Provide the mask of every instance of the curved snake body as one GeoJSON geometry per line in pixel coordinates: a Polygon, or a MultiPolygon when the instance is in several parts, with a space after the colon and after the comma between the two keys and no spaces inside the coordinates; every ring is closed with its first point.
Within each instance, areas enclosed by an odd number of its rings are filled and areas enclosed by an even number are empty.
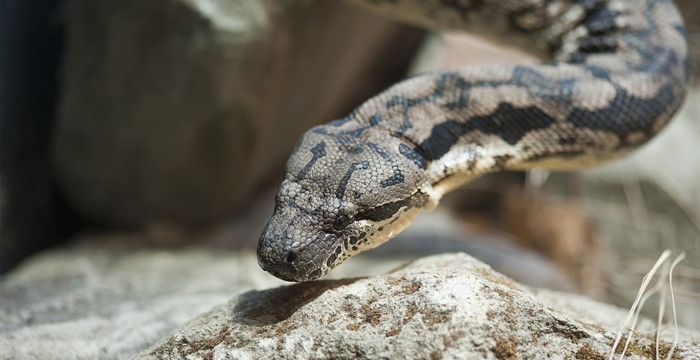
{"type": "Polygon", "coordinates": [[[277,194],[275,211],[261,237],[257,255],[262,268],[285,280],[306,281],[322,276],[350,256],[382,244],[408,225],[419,210],[433,208],[446,192],[484,173],[503,170],[542,168],[571,170],[593,165],[624,155],[649,140],[664,127],[683,101],[689,76],[689,59],[685,28],[671,0],[376,0],[356,1],[374,10],[428,27],[458,27],[522,44],[529,39],[532,50],[550,56],[551,62],[532,66],[481,65],[425,74],[401,82],[367,101],[345,118],[311,129],[303,136],[288,161],[285,177],[277,194]]]}

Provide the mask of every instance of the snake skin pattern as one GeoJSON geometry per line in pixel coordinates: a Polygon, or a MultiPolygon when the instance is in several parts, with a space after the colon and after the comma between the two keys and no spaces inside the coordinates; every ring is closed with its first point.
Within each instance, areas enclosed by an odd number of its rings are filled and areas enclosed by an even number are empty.
{"type": "Polygon", "coordinates": [[[287,164],[285,177],[277,194],[275,211],[260,239],[257,257],[262,268],[283,280],[306,281],[320,277],[352,255],[376,247],[404,229],[420,210],[434,208],[444,193],[486,172],[541,168],[572,171],[622,156],[649,140],[664,127],[684,100],[690,69],[685,27],[671,0],[368,0],[355,2],[374,11],[431,28],[457,28],[478,33],[524,47],[548,57],[547,63],[532,66],[482,65],[425,74],[401,82],[369,100],[346,117],[309,130],[298,143],[287,164]]]}

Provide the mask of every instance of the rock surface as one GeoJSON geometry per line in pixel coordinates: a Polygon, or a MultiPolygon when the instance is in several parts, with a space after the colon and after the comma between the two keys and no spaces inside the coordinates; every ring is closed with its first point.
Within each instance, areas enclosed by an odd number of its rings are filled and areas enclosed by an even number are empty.
{"type": "MultiPolygon", "coordinates": [[[[269,290],[248,292],[192,321],[157,345],[141,354],[138,359],[186,359],[331,358],[343,359],[366,358],[451,358],[489,359],[550,358],[605,359],[626,311],[571,295],[526,288],[495,272],[485,265],[466,255],[456,254],[423,258],[393,272],[376,277],[320,281],[281,287],[269,290]]],[[[652,322],[642,321],[639,334],[631,341],[627,359],[643,359],[654,355],[652,322]]],[[[682,330],[674,359],[700,359],[700,334],[687,330],[682,330]]],[[[671,332],[666,328],[662,333],[661,352],[662,357],[670,347],[671,332]]]]}
{"type": "MultiPolygon", "coordinates": [[[[162,341],[160,345],[141,355],[145,358],[157,348],[161,358],[193,352],[193,359],[230,354],[234,359],[249,354],[254,357],[269,350],[283,354],[315,357],[338,350],[337,356],[407,354],[417,346],[408,344],[422,336],[423,355],[437,351],[447,358],[461,351],[480,356],[495,356],[493,351],[506,351],[513,343],[520,356],[530,355],[526,342],[539,341],[542,350],[546,341],[565,342],[567,327],[573,334],[586,333],[566,350],[605,352],[612,332],[621,321],[622,311],[569,295],[525,288],[466,255],[436,256],[423,259],[393,273],[381,275],[426,252],[426,246],[445,251],[468,250],[494,263],[503,271],[533,273],[530,277],[545,278],[549,272],[539,259],[518,251],[505,258],[493,255],[509,251],[501,247],[489,250],[484,245],[470,246],[452,237],[439,216],[424,221],[444,228],[440,230],[422,224],[378,250],[354,258],[330,274],[335,280],[279,287],[285,283],[260,270],[253,251],[235,251],[198,247],[166,249],[144,244],[157,242],[156,236],[128,235],[85,236],[69,246],[39,254],[0,280],[0,359],[126,359],[162,341]],[[552,327],[546,336],[527,338],[547,326],[552,327]],[[195,321],[164,341],[166,336],[198,316],[195,321]],[[513,333],[512,337],[494,338],[490,336],[513,333]],[[424,241],[432,234],[431,246],[424,241]],[[233,298],[233,302],[214,309],[233,298]]],[[[687,332],[682,346],[698,339],[696,334],[687,332]]],[[[636,351],[648,351],[648,341],[637,342],[636,351]]],[[[647,335],[651,325],[644,323],[647,335]]],[[[483,239],[484,244],[498,239],[483,239]]]]}
{"type": "Polygon", "coordinates": [[[243,290],[273,286],[281,283],[258,269],[254,255],[249,252],[240,253],[224,252],[200,248],[166,249],[148,248],[141,245],[124,245],[130,241],[135,244],[143,244],[146,239],[121,235],[110,238],[100,237],[99,241],[106,243],[95,247],[96,238],[85,238],[81,243],[37,255],[0,280],[0,359],[115,359],[126,358],[151,345],[185,322],[227,300],[243,290]]]}
{"type": "MultiPolygon", "coordinates": [[[[242,223],[220,232],[195,235],[178,234],[162,229],[146,235],[113,234],[109,235],[84,235],[72,244],[36,255],[15,270],[0,278],[0,359],[40,359],[57,358],[56,349],[60,349],[61,358],[88,358],[115,359],[127,358],[154,344],[189,320],[245,291],[280,286],[283,282],[262,271],[258,266],[254,250],[234,250],[215,245],[232,238],[253,240],[261,231],[254,226],[252,218],[241,218],[242,223]],[[154,244],[193,243],[211,244],[197,247],[163,248],[154,244]]],[[[499,270],[522,282],[559,289],[571,289],[570,282],[543,258],[529,251],[509,246],[507,239],[492,235],[466,234],[463,225],[443,212],[437,211],[419,217],[413,225],[396,239],[377,249],[357,256],[333,271],[328,278],[340,279],[383,274],[425,254],[465,251],[487,262],[499,270]]]]}
{"type": "Polygon", "coordinates": [[[238,1],[202,0],[96,0],[72,0],[67,5],[68,32],[60,116],[53,141],[54,166],[63,191],[81,215],[100,224],[118,227],[141,227],[156,223],[169,223],[187,227],[217,224],[228,219],[269,174],[278,170],[301,133],[316,123],[332,120],[402,76],[422,34],[335,1],[242,0],[238,1]]]}

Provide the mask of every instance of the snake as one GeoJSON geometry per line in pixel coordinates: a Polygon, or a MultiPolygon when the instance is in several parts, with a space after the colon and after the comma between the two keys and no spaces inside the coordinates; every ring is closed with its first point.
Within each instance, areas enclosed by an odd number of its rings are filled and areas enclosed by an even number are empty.
{"type": "Polygon", "coordinates": [[[274,211],[256,246],[260,268],[283,280],[298,282],[316,280],[352,256],[385,243],[409,225],[420,211],[434,209],[444,194],[488,172],[533,170],[575,171],[617,159],[640,147],[661,131],[684,102],[691,71],[686,28],[672,0],[350,0],[356,5],[404,22],[436,30],[466,31],[537,54],[542,60],[535,64],[476,64],[420,74],[401,81],[361,104],[345,117],[309,129],[298,142],[287,161],[284,177],[276,195],[274,211]]]}

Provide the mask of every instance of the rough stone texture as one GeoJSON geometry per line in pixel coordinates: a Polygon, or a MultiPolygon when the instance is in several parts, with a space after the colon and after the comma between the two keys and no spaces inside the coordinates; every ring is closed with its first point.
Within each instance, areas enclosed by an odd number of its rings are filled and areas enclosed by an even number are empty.
{"type": "Polygon", "coordinates": [[[331,120],[402,76],[422,33],[352,9],[338,1],[237,0],[154,0],[150,1],[70,0],[67,7],[68,35],[60,116],[54,139],[54,165],[64,192],[83,216],[105,225],[138,227],[160,222],[189,226],[210,225],[227,219],[271,171],[278,169],[301,133],[314,124],[331,120]]]}
{"type": "MultiPolygon", "coordinates": [[[[626,311],[571,295],[528,289],[493,271],[487,266],[466,255],[458,254],[424,258],[388,274],[375,277],[313,282],[281,287],[269,290],[248,292],[192,321],[157,345],[141,354],[139,359],[186,359],[329,358],[343,359],[370,358],[480,358],[488,359],[553,358],[604,359],[607,354],[626,311]]],[[[651,323],[643,320],[640,334],[633,340],[627,359],[649,358],[654,352],[651,323]]],[[[700,334],[682,329],[675,359],[700,359],[700,334]]],[[[662,337],[662,357],[669,348],[670,332],[665,330],[662,337]]]]}
{"type": "MultiPolygon", "coordinates": [[[[0,359],[125,359],[150,346],[191,319],[243,291],[279,286],[284,283],[259,269],[254,250],[231,251],[219,248],[192,247],[164,248],[152,245],[156,243],[193,242],[176,240],[179,236],[167,232],[149,235],[86,235],[69,245],[33,256],[16,269],[0,278],[0,359]]],[[[406,262],[409,256],[405,254],[390,259],[371,257],[355,259],[334,273],[334,277],[348,277],[371,274],[381,274],[406,262]]],[[[205,242],[201,237],[194,242],[205,242]]]]}
{"type": "MultiPolygon", "coordinates": [[[[188,321],[246,291],[281,286],[283,282],[260,270],[253,251],[235,251],[205,247],[160,248],[148,243],[174,243],[173,234],[162,233],[147,236],[122,234],[85,236],[68,246],[37,255],[0,279],[0,359],[126,359],[154,345],[188,321]]],[[[243,329],[259,331],[263,345],[277,347],[276,331],[280,331],[280,341],[289,341],[284,333],[286,327],[317,316],[325,320],[334,312],[340,317],[330,325],[339,333],[328,339],[335,341],[348,333],[352,341],[380,332],[379,339],[395,339],[384,335],[398,330],[370,324],[378,322],[404,327],[397,339],[427,329],[438,331],[436,337],[453,333],[454,328],[466,326],[465,334],[479,330],[467,326],[474,319],[482,319],[488,308],[473,309],[467,315],[449,311],[456,302],[471,304],[482,300],[494,310],[491,324],[478,323],[486,334],[495,329],[509,329],[508,313],[496,309],[498,299],[484,299],[503,293],[514,293],[517,311],[529,305],[518,301],[545,296],[554,308],[578,306],[584,309],[568,316],[589,324],[603,322],[606,329],[618,325],[619,314],[609,320],[609,307],[558,293],[524,290],[523,295],[509,288],[524,289],[467,257],[425,259],[394,274],[381,275],[426,252],[468,251],[494,264],[497,268],[522,280],[565,289],[567,284],[545,260],[521,249],[509,248],[496,238],[465,237],[464,230],[438,212],[422,218],[401,237],[373,251],[353,258],[330,274],[333,279],[368,277],[360,280],[328,280],[310,285],[296,285],[242,295],[237,304],[252,306],[259,312],[269,300],[268,325],[258,327],[242,322],[234,325],[243,329]],[[355,304],[353,308],[320,309],[317,305],[341,300],[346,294],[355,304]],[[273,320],[288,310],[290,318],[273,325],[273,320]],[[451,320],[439,324],[440,312],[451,320]],[[382,313],[379,319],[372,318],[378,308],[382,313]],[[320,295],[326,287],[338,289],[320,295]],[[372,291],[386,291],[380,298],[372,291]],[[451,301],[449,291],[458,291],[451,301]],[[583,313],[592,320],[580,320],[583,313]],[[354,281],[350,288],[340,286],[354,281]],[[300,306],[308,299],[310,307],[300,306]],[[464,323],[464,316],[474,317],[464,323]]],[[[321,328],[315,328],[308,336],[320,335],[321,328]]],[[[330,345],[351,347],[351,343],[338,342],[330,345]]],[[[478,348],[489,353],[489,342],[478,348]]],[[[204,359],[209,353],[201,342],[204,359]]],[[[435,346],[445,346],[440,338],[435,346]]],[[[512,328],[522,334],[524,329],[512,328]]],[[[290,335],[300,336],[298,330],[290,335]]]]}
{"type": "Polygon", "coordinates": [[[84,238],[80,243],[34,256],[0,281],[0,359],[109,359],[126,358],[149,346],[186,321],[244,290],[278,285],[282,283],[259,270],[254,254],[225,252],[200,248],[167,249],[149,248],[141,245],[149,240],[139,236],[114,235],[110,237],[100,236],[99,241],[105,244],[95,246],[96,238],[84,238]]]}

